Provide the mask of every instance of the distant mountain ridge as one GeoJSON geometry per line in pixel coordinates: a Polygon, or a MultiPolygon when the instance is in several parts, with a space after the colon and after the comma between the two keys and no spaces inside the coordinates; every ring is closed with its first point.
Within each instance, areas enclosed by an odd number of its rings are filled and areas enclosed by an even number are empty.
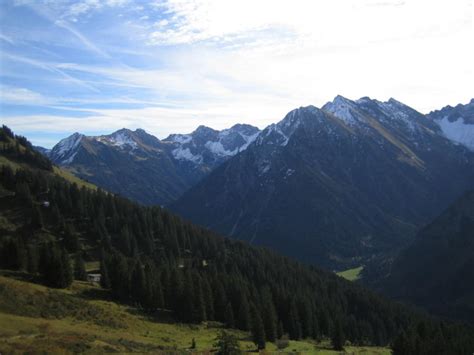
{"type": "Polygon", "coordinates": [[[145,204],[166,204],[172,201],[216,167],[230,157],[245,149],[258,135],[258,128],[248,125],[236,125],[220,132],[203,126],[189,134],[171,135],[162,141],[140,128],[134,131],[125,128],[108,135],[96,136],[88,136],[76,133],[62,140],[49,151],[43,151],[54,163],[67,168],[77,175],[111,191],[145,204]]]}
{"type": "Polygon", "coordinates": [[[179,200],[171,205],[172,209],[187,218],[224,234],[274,248],[293,257],[326,267],[335,268],[357,264],[377,253],[398,248],[410,240],[418,227],[427,222],[468,188],[474,187],[474,154],[446,138],[436,121],[393,99],[383,102],[365,97],[355,101],[339,96],[319,109],[313,106],[302,107],[287,114],[283,120],[264,129],[246,150],[225,162],[199,183],[183,194],[179,200]]]}

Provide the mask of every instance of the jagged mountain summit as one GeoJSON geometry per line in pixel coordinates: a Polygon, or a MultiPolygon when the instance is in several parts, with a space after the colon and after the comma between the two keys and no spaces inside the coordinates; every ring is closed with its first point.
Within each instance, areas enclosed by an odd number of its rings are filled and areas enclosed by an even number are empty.
{"type": "Polygon", "coordinates": [[[228,129],[220,131],[201,126],[189,135],[171,135],[162,141],[142,129],[134,130],[122,129],[108,135],[96,136],[86,136],[79,133],[75,133],[56,144],[47,155],[55,163],[68,169],[77,175],[92,182],[101,187],[145,204],[167,204],[174,200],[225,160],[243,150],[255,139],[259,132],[258,128],[248,125],[236,125],[228,129]]]}
{"type": "Polygon", "coordinates": [[[253,126],[244,124],[237,124],[228,129],[220,131],[204,126],[200,126],[193,132],[189,134],[172,134],[162,141],[167,144],[172,156],[184,169],[188,168],[193,169],[197,167],[206,172],[210,171],[231,157],[244,150],[255,140],[261,130],[253,126]]]}
{"type": "Polygon", "coordinates": [[[436,122],[413,109],[393,99],[382,102],[365,97],[355,101],[339,96],[319,109],[313,106],[304,107],[291,111],[283,120],[264,129],[246,150],[225,162],[199,183],[188,191],[170,207],[188,219],[225,234],[273,248],[304,261],[332,268],[338,268],[361,263],[375,254],[393,250],[407,243],[414,235],[417,228],[434,216],[474,183],[474,154],[447,139],[436,122]]]}
{"type": "Polygon", "coordinates": [[[440,127],[446,137],[455,142],[464,145],[474,152],[474,98],[466,105],[459,104],[454,107],[448,106],[445,107],[440,110],[434,111],[428,114],[428,117],[434,120],[440,127]]]}

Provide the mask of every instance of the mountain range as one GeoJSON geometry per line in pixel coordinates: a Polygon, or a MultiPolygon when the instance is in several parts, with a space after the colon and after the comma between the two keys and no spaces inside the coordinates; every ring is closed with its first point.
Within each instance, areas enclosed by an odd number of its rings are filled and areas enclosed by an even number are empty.
{"type": "Polygon", "coordinates": [[[426,223],[466,190],[474,186],[474,153],[447,138],[437,121],[393,99],[382,102],[365,97],[355,101],[339,96],[319,109],[313,106],[303,107],[292,111],[281,121],[266,128],[246,150],[221,165],[208,176],[185,193],[169,207],[176,212],[196,223],[203,225],[222,233],[260,245],[264,245],[301,260],[328,268],[344,268],[359,264],[379,253],[390,253],[409,243],[418,228],[426,223]]]}
{"type": "Polygon", "coordinates": [[[262,131],[250,125],[236,125],[220,132],[201,125],[191,134],[173,134],[162,141],[140,129],[134,131],[123,129],[108,135],[91,137],[77,133],[61,141],[50,151],[43,151],[53,162],[106,189],[145,204],[169,205],[174,211],[195,222],[227,235],[273,248],[304,261],[338,269],[360,264],[376,255],[395,252],[410,242],[418,229],[439,213],[467,189],[473,187],[474,167],[473,124],[474,100],[466,105],[449,106],[425,115],[394,99],[383,102],[365,97],[355,101],[339,96],[321,108],[310,106],[293,110],[280,122],[269,126],[262,131]]]}
{"type": "Polygon", "coordinates": [[[148,205],[158,204],[163,205],[175,200],[185,191],[230,157],[245,149],[256,137],[259,131],[256,127],[240,124],[221,131],[217,131],[201,125],[191,134],[173,134],[162,141],[141,129],[134,130],[122,129],[108,135],[96,136],[86,136],[77,132],[62,140],[49,151],[39,148],[40,152],[47,155],[54,163],[66,168],[80,177],[90,181],[107,190],[148,205]]]}

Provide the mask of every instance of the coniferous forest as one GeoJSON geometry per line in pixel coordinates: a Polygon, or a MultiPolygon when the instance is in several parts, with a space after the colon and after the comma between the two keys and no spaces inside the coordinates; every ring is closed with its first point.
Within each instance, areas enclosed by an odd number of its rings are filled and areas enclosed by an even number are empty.
{"type": "Polygon", "coordinates": [[[334,274],[293,261],[268,250],[225,238],[187,222],[159,207],[144,207],[99,189],[95,190],[73,184],[54,174],[48,160],[33,151],[28,140],[15,136],[5,125],[0,131],[0,153],[16,165],[3,165],[0,170],[1,197],[0,206],[2,216],[22,226],[14,232],[2,231],[0,242],[0,268],[26,271],[49,287],[67,288],[74,279],[82,280],[87,277],[84,261],[100,261],[101,285],[115,301],[136,306],[148,313],[169,309],[178,322],[197,323],[210,320],[221,322],[227,327],[249,331],[258,348],[264,349],[266,341],[274,341],[286,334],[292,339],[312,338],[317,339],[330,338],[335,349],[342,349],[346,341],[362,345],[390,345],[395,354],[468,354],[474,347],[474,331],[467,326],[442,321],[400,304],[385,299],[357,285],[344,280],[334,274]]]}

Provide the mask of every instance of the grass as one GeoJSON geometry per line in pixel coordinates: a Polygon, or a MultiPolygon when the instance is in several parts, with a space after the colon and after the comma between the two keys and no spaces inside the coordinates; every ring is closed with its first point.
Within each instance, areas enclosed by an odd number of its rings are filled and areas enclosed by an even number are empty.
{"type": "Polygon", "coordinates": [[[78,187],[84,187],[95,190],[98,188],[93,184],[81,179],[74,175],[70,172],[64,169],[62,169],[54,165],[53,169],[54,173],[59,176],[72,183],[74,183],[78,185],[78,187]]]}
{"type": "MultiPolygon", "coordinates": [[[[211,322],[198,325],[193,325],[174,323],[168,312],[163,312],[152,319],[134,308],[109,301],[102,290],[85,282],[75,282],[68,290],[52,290],[46,287],[18,279],[22,276],[20,273],[0,272],[10,277],[0,276],[0,353],[18,354],[27,352],[40,353],[80,353],[93,354],[110,352],[190,353],[189,348],[194,337],[197,347],[195,353],[206,353],[212,350],[215,337],[221,329],[220,324],[211,322]]],[[[276,345],[271,343],[267,344],[266,354],[279,353],[304,354],[341,354],[331,349],[330,343],[326,340],[318,344],[311,340],[290,341],[287,348],[278,352],[276,345]]],[[[371,354],[388,355],[392,352],[386,348],[346,346],[346,354],[371,354]]],[[[230,330],[238,339],[242,350],[252,351],[256,348],[245,331],[230,330]]]]}
{"type": "Polygon", "coordinates": [[[350,269],[340,272],[337,273],[337,275],[346,279],[350,281],[354,281],[358,280],[363,269],[363,266],[361,266],[354,268],[350,269]]]}
{"type": "MultiPolygon", "coordinates": [[[[78,185],[78,187],[84,187],[95,190],[97,189],[97,186],[93,184],[81,179],[70,172],[57,166],[53,166],[53,173],[56,175],[61,177],[70,182],[78,185]]],[[[15,171],[21,168],[31,168],[27,164],[15,162],[11,160],[4,156],[0,155],[0,165],[7,165],[15,171]]]]}

